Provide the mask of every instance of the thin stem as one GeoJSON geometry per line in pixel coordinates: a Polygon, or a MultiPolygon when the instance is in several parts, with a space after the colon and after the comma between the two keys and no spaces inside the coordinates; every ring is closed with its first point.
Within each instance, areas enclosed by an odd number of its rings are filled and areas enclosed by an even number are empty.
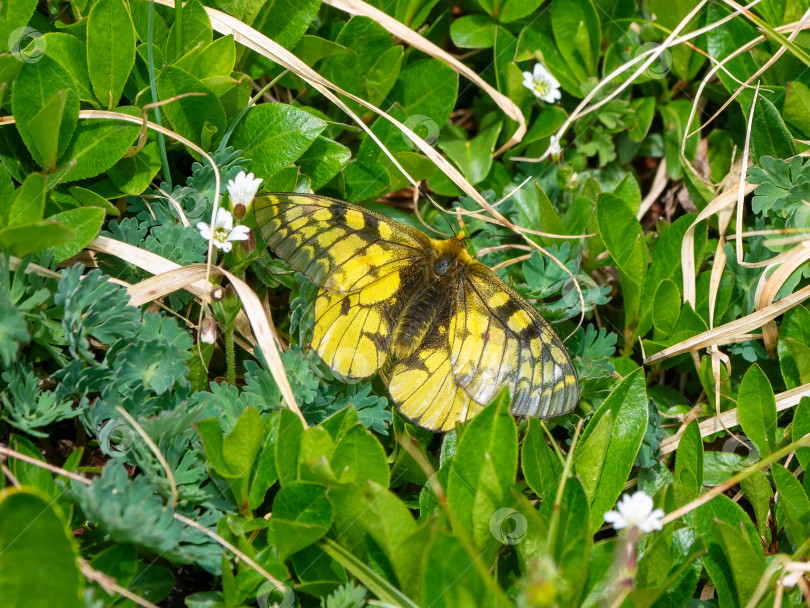
{"type": "Polygon", "coordinates": [[[225,329],[224,338],[226,349],[228,380],[229,385],[235,385],[235,373],[234,350],[234,327],[232,323],[225,329]]]}
{"type": "MultiPolygon", "coordinates": [[[[156,88],[156,81],[154,65],[153,40],[154,0],[150,0],[148,15],[147,32],[147,64],[150,83],[150,90],[153,103],[157,104],[159,100],[156,88]]],[[[171,177],[168,163],[165,140],[162,134],[159,131],[156,136],[159,148],[164,179],[170,190],[172,186],[171,177]]],[[[158,126],[162,126],[159,107],[154,107],[155,122],[158,126]]]]}

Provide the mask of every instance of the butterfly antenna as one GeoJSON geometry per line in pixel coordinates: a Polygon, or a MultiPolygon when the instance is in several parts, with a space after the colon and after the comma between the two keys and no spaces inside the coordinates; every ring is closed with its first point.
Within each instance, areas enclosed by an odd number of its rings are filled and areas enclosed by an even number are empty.
{"type": "Polygon", "coordinates": [[[421,186],[417,184],[417,187],[420,192],[434,207],[445,221],[455,237],[456,233],[454,228],[447,218],[445,210],[432,199],[421,186]]]}

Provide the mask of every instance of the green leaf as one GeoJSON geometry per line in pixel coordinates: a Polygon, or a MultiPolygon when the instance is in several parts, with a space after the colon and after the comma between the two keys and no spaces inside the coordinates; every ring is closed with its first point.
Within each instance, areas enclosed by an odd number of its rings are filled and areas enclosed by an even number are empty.
{"type": "Polygon", "coordinates": [[[390,101],[399,103],[410,118],[405,122],[409,125],[425,124],[426,119],[435,123],[427,128],[428,133],[438,133],[449,117],[455,106],[458,93],[458,74],[444,62],[434,59],[424,59],[410,62],[402,71],[389,96],[390,101]]]}
{"type": "Polygon", "coordinates": [[[420,605],[435,608],[454,608],[462,606],[481,606],[489,604],[489,593],[474,564],[458,538],[444,533],[438,533],[428,553],[425,565],[420,605]]]}
{"type": "Polygon", "coordinates": [[[67,170],[66,175],[60,180],[62,183],[75,181],[98,175],[113,166],[127,151],[134,142],[141,130],[137,125],[124,123],[117,120],[107,120],[92,119],[82,121],[68,147],[63,155],[57,172],[67,170]]]}
{"type": "Polygon", "coordinates": [[[327,126],[326,122],[302,110],[286,104],[260,104],[251,108],[233,132],[231,144],[234,148],[243,150],[243,156],[253,160],[245,167],[261,177],[268,177],[283,167],[289,166],[303,154],[327,126]]]}
{"type": "Polygon", "coordinates": [[[649,131],[653,119],[655,114],[655,97],[644,97],[642,98],[634,99],[632,103],[635,113],[636,121],[629,131],[628,135],[632,141],[639,142],[643,141],[649,131]]]}
{"type": "Polygon", "coordinates": [[[95,95],[103,107],[111,109],[117,106],[126,82],[135,61],[135,31],[131,16],[123,0],[98,0],[93,6],[88,17],[87,30],[87,63],[91,81],[95,95]]]}
{"type": "Polygon", "coordinates": [[[294,553],[320,540],[331,527],[333,519],[333,508],[327,497],[327,489],[318,485],[299,482],[293,482],[280,489],[273,502],[273,514],[268,532],[270,543],[276,546],[280,560],[285,561],[294,553]]]}
{"type": "Polygon", "coordinates": [[[643,372],[640,368],[629,375],[613,390],[605,401],[594,414],[584,431],[580,442],[584,444],[596,429],[602,417],[610,411],[614,422],[605,458],[609,466],[603,469],[591,506],[591,531],[597,530],[602,523],[604,513],[613,508],[628,478],[646,430],[648,418],[648,399],[646,393],[643,372]]]}
{"type": "Polygon", "coordinates": [[[95,207],[85,207],[66,211],[49,217],[49,221],[56,221],[74,231],[75,237],[69,242],[50,248],[54,260],[58,262],[70,258],[86,247],[98,234],[105,216],[104,210],[95,207]]]}
{"type": "MultiPolygon", "coordinates": [[[[285,48],[292,49],[302,37],[317,15],[321,0],[298,0],[293,3],[282,0],[268,0],[262,4],[257,16],[251,26],[272,39],[285,48]]],[[[229,10],[228,13],[240,18],[236,13],[229,10]]],[[[239,3],[234,3],[234,8],[243,6],[239,3]]],[[[252,23],[247,19],[245,23],[252,23]]]]}
{"type": "Polygon", "coordinates": [[[77,553],[62,517],[57,511],[51,499],[31,491],[21,491],[11,488],[0,492],[0,586],[3,590],[3,605],[7,608],[51,608],[55,606],[70,608],[84,606],[81,597],[85,581],[78,568],[77,553]]]}
{"type": "Polygon", "coordinates": [[[28,123],[27,128],[33,139],[32,143],[36,150],[35,156],[43,167],[50,168],[55,167],[58,150],[58,139],[52,136],[57,133],[64,116],[68,99],[70,95],[70,90],[61,90],[56,93],[28,123]]]}
{"type": "Polygon", "coordinates": [[[521,451],[521,461],[522,471],[528,485],[537,496],[544,500],[549,500],[554,497],[562,475],[562,467],[558,458],[547,444],[542,421],[533,417],[529,422],[529,428],[523,440],[521,451]]]}
{"type": "Polygon", "coordinates": [[[304,429],[300,418],[288,408],[282,408],[279,412],[277,438],[275,445],[275,459],[279,482],[282,486],[298,479],[298,461],[301,444],[301,439],[304,429]]]}
{"type": "MultiPolygon", "coordinates": [[[[62,497],[62,491],[56,484],[52,474],[41,466],[15,458],[9,458],[9,467],[20,484],[36,489],[54,501],[62,497]]],[[[20,378],[13,378],[13,373],[5,372],[2,377],[4,381],[8,382],[12,399],[12,407],[18,410],[26,410],[27,417],[31,423],[36,422],[37,415],[32,408],[21,402],[30,400],[34,391],[41,394],[37,385],[30,382],[28,388],[33,388],[29,395],[25,395],[23,390],[19,390],[20,378]],[[16,384],[17,390],[14,390],[16,384]]],[[[31,441],[19,435],[12,434],[9,443],[10,447],[21,454],[41,463],[46,462],[39,448],[31,441]]],[[[30,368],[19,366],[17,370],[22,371],[28,376],[25,380],[35,379],[30,368]]],[[[53,422],[55,418],[46,414],[46,418],[53,422]]],[[[26,431],[34,435],[30,429],[36,425],[32,424],[26,431]]],[[[7,420],[13,424],[14,420],[7,420]]]]}
{"type": "Polygon", "coordinates": [[[698,494],[702,488],[704,467],[703,462],[703,445],[699,427],[697,421],[693,420],[686,428],[680,440],[676,454],[675,470],[674,472],[676,481],[698,494]]]}
{"type": "Polygon", "coordinates": [[[182,7],[182,29],[179,34],[180,38],[179,46],[177,44],[177,20],[171,27],[163,49],[167,65],[175,63],[183,56],[196,49],[202,49],[213,41],[213,32],[210,20],[204,7],[199,0],[191,0],[182,7]],[[178,47],[180,49],[179,56],[177,52],[178,47]]]}
{"type": "MultiPolygon", "coordinates": [[[[800,401],[795,412],[792,427],[792,440],[797,441],[810,433],[810,398],[804,396],[800,401]]],[[[796,457],[803,469],[807,470],[808,465],[810,465],[810,448],[805,447],[796,450],[796,457]]]]}
{"type": "Polygon", "coordinates": [[[12,0],[3,3],[0,7],[0,52],[6,52],[10,50],[18,52],[26,47],[30,41],[29,34],[20,32],[14,40],[11,35],[19,28],[25,27],[34,13],[37,4],[35,0],[12,0]],[[9,45],[17,46],[11,49],[9,45]]]}
{"type": "Polygon", "coordinates": [[[124,544],[114,545],[98,554],[90,563],[91,567],[95,570],[102,572],[113,578],[119,585],[128,587],[137,572],[138,564],[136,551],[134,545],[127,543],[124,544]]]}
{"type": "Polygon", "coordinates": [[[592,534],[588,524],[594,519],[593,514],[589,511],[588,498],[577,478],[569,478],[566,482],[562,498],[559,502],[547,501],[541,507],[541,515],[545,515],[550,524],[548,539],[554,544],[546,549],[560,568],[560,574],[569,585],[576,587],[584,582],[587,561],[592,545],[592,534]],[[557,517],[553,512],[558,509],[557,517]]]}
{"type": "Polygon", "coordinates": [[[344,435],[337,444],[330,458],[330,464],[339,482],[344,483],[352,482],[360,484],[368,480],[373,481],[383,487],[388,487],[390,480],[390,472],[385,451],[377,439],[361,425],[357,424],[344,435]]]}
{"type": "Polygon", "coordinates": [[[534,12],[544,0],[503,0],[500,4],[499,8],[498,19],[503,23],[511,22],[527,16],[534,12]]]}
{"type": "Polygon", "coordinates": [[[11,209],[15,196],[15,189],[11,177],[8,172],[4,167],[0,167],[0,230],[9,224],[11,209]]]}
{"type": "Polygon", "coordinates": [[[603,193],[597,198],[596,213],[597,223],[601,237],[608,251],[618,267],[624,293],[625,327],[634,325],[639,312],[641,293],[647,270],[647,248],[642,233],[642,228],[629,206],[620,198],[610,193],[603,193]]]}
{"type": "Polygon", "coordinates": [[[514,420],[509,412],[509,395],[505,389],[466,426],[457,448],[447,489],[448,504],[462,530],[484,546],[491,545],[490,519],[498,508],[511,506],[514,500],[508,490],[515,480],[518,453],[517,434],[514,420]]]}
{"type": "Polygon", "coordinates": [[[365,81],[366,97],[371,103],[380,104],[380,98],[390,91],[398,77],[401,67],[404,54],[404,49],[400,46],[394,46],[379,55],[369,71],[365,81]]]}
{"type": "Polygon", "coordinates": [[[49,247],[68,242],[75,238],[75,232],[66,226],[52,220],[44,220],[37,222],[20,226],[7,227],[0,232],[0,249],[9,249],[13,255],[21,257],[33,253],[37,253],[49,247]]]}
{"type": "Polygon", "coordinates": [[[276,433],[278,426],[278,413],[274,412],[264,418],[264,441],[257,464],[254,468],[255,472],[252,476],[249,493],[249,508],[256,510],[264,501],[268,490],[278,479],[275,458],[276,433]]]}
{"type": "Polygon", "coordinates": [[[481,182],[487,175],[492,165],[495,146],[503,124],[498,122],[481,131],[471,140],[439,140],[439,147],[456,165],[465,177],[473,184],[481,182]]]}
{"type": "Polygon", "coordinates": [[[372,569],[363,561],[337,543],[328,538],[322,541],[318,546],[350,572],[382,601],[397,606],[405,608],[419,608],[411,600],[396,587],[372,569]]]}
{"type": "MultiPolygon", "coordinates": [[[[722,27],[714,28],[706,34],[706,43],[713,57],[729,57],[736,50],[755,38],[760,33],[747,21],[731,19],[722,27]]],[[[739,81],[744,81],[753,75],[758,67],[751,53],[740,53],[724,64],[729,73],[722,69],[716,74],[728,92],[735,91],[739,88],[739,81]]],[[[731,15],[731,9],[721,5],[709,5],[706,14],[707,23],[716,22],[731,15]]],[[[744,105],[749,107],[753,96],[750,91],[744,91],[740,97],[744,101],[744,105]]]]}
{"type": "MultiPolygon", "coordinates": [[[[340,31],[335,42],[349,50],[349,53],[330,57],[325,60],[323,73],[325,77],[345,90],[378,105],[385,99],[394,83],[387,83],[387,88],[376,91],[371,97],[366,87],[366,82],[379,58],[395,47],[390,33],[381,25],[372,19],[364,16],[355,16],[346,23],[340,31]]],[[[356,109],[361,115],[369,112],[354,102],[350,102],[350,106],[356,109]]]]}
{"type": "Polygon", "coordinates": [[[601,32],[599,18],[591,0],[553,0],[551,7],[551,23],[557,45],[570,70],[583,82],[591,76],[597,76],[597,64],[600,58],[601,32]]]}
{"type": "Polygon", "coordinates": [[[343,171],[346,187],[346,201],[355,202],[367,200],[377,197],[389,184],[389,177],[387,172],[381,165],[373,165],[356,161],[348,164],[343,171]]]}
{"type": "Polygon", "coordinates": [[[345,146],[323,136],[318,136],[307,150],[298,158],[297,163],[303,173],[310,177],[312,190],[317,190],[325,185],[345,167],[351,158],[351,151],[345,146]]]}
{"type": "Polygon", "coordinates": [[[613,422],[612,411],[607,411],[599,419],[586,441],[582,441],[577,445],[574,460],[575,471],[581,483],[589,504],[593,501],[602,471],[606,462],[605,458],[612,432],[613,422]]]}
{"type": "Polygon", "coordinates": [[[191,71],[194,76],[202,80],[210,77],[219,76],[230,76],[234,68],[236,57],[236,50],[233,35],[227,35],[215,40],[202,49],[191,71]]]}
{"type": "Polygon", "coordinates": [[[8,227],[31,224],[42,220],[45,206],[45,201],[48,189],[48,177],[40,173],[31,173],[17,191],[10,209],[8,220],[8,227]]]}
{"type": "Polygon", "coordinates": [[[672,333],[677,325],[680,314],[680,306],[681,296],[680,291],[675,282],[669,279],[665,279],[660,284],[655,294],[652,310],[652,320],[655,331],[656,339],[665,339],[672,333]]]}
{"type": "Polygon", "coordinates": [[[766,476],[762,472],[758,471],[745,478],[740,482],[741,489],[752,506],[754,511],[759,532],[762,537],[767,540],[770,536],[770,530],[768,526],[768,518],[770,510],[770,502],[774,495],[771,485],[766,476]]]}
{"type": "Polygon", "coordinates": [[[807,346],[791,338],[786,338],[785,343],[790,351],[796,366],[799,375],[799,379],[802,384],[810,382],[810,347],[807,346]]]}
{"type": "Polygon", "coordinates": [[[264,436],[264,427],[259,411],[249,406],[240,416],[233,430],[223,438],[222,451],[224,459],[230,471],[240,477],[249,474],[256,460],[264,436]]]}
{"type": "MultiPolygon", "coordinates": [[[[761,544],[756,530],[747,513],[736,503],[724,495],[720,495],[695,510],[695,528],[698,535],[706,541],[708,551],[703,557],[703,564],[715,587],[722,606],[739,606],[738,599],[734,570],[729,552],[726,547],[726,542],[733,539],[736,543],[734,560],[745,560],[750,551],[756,551],[758,559],[762,558],[761,544]],[[729,529],[742,530],[743,534],[736,537],[728,533],[729,529]],[[724,537],[717,526],[719,522],[727,524],[724,537]]],[[[754,584],[760,579],[757,577],[754,584]]]]}
{"type": "Polygon", "coordinates": [[[715,524],[717,531],[717,537],[724,547],[734,583],[738,605],[745,606],[753,594],[765,570],[762,560],[744,538],[737,528],[723,521],[715,520],[715,524]]]}
{"type": "Polygon", "coordinates": [[[802,485],[792,473],[776,462],[772,467],[772,473],[775,487],[778,493],[778,501],[785,513],[787,522],[787,527],[792,537],[793,544],[797,548],[804,543],[810,533],[810,501],[802,485]]]}
{"type": "Polygon", "coordinates": [[[805,137],[810,137],[810,88],[798,80],[793,80],[787,83],[783,111],[783,117],[785,121],[798,129],[803,133],[805,137]]]}
{"type": "Polygon", "coordinates": [[[334,533],[344,546],[360,557],[371,551],[369,539],[376,544],[378,549],[376,553],[383,561],[387,560],[396,575],[402,580],[402,575],[411,569],[410,556],[400,551],[401,544],[416,532],[417,526],[408,508],[396,495],[372,481],[368,481],[359,486],[355,484],[338,485],[330,489],[329,497],[335,509],[334,533]]]}
{"type": "Polygon", "coordinates": [[[48,32],[43,38],[45,46],[45,54],[56,62],[70,74],[72,85],[78,95],[80,101],[84,101],[95,104],[96,100],[89,75],[87,59],[87,51],[85,43],[77,37],[68,34],[57,32],[48,32]]]}
{"type": "Polygon", "coordinates": [[[464,16],[454,20],[451,24],[450,29],[450,34],[454,44],[461,48],[489,48],[493,46],[495,42],[495,35],[497,24],[494,20],[485,15],[475,14],[464,16]]]}
{"type": "Polygon", "coordinates": [[[671,179],[678,179],[682,177],[684,172],[681,163],[681,153],[683,137],[689,132],[694,134],[687,138],[685,153],[686,159],[693,159],[696,153],[699,140],[699,133],[693,133],[699,124],[697,116],[693,117],[691,122],[688,122],[692,111],[692,103],[684,99],[675,99],[667,104],[660,105],[658,109],[664,122],[664,135],[667,166],[667,173],[671,179]]]}
{"type": "Polygon", "coordinates": [[[793,356],[793,353],[786,340],[790,339],[799,344],[810,347],[810,311],[802,305],[798,305],[786,313],[779,329],[779,337],[777,345],[780,366],[786,387],[791,390],[802,384],[797,364],[793,356]]]}
{"type": "Polygon", "coordinates": [[[208,149],[220,141],[225,132],[227,120],[222,104],[204,83],[187,72],[175,66],[165,66],[157,78],[158,93],[161,100],[167,100],[177,96],[189,94],[194,95],[174,100],[162,107],[162,108],[173,127],[178,133],[204,148],[208,149]]]}
{"type": "Polygon", "coordinates": [[[786,126],[780,113],[772,103],[763,97],[757,99],[758,107],[754,113],[750,144],[752,161],[757,164],[762,156],[769,156],[786,159],[791,158],[797,154],[797,148],[794,138],[786,126]]]}
{"type": "Polygon", "coordinates": [[[53,165],[53,158],[62,154],[67,147],[78,122],[79,99],[68,72],[47,55],[35,63],[25,63],[16,77],[12,91],[12,108],[16,121],[17,130],[32,156],[41,167],[50,169],[53,165]],[[58,116],[50,113],[58,109],[58,116]],[[56,154],[51,154],[55,148],[56,154]],[[46,108],[51,109],[43,113],[46,108]]]}
{"type": "Polygon", "coordinates": [[[776,445],[777,414],[774,393],[768,378],[757,364],[750,367],[743,377],[739,387],[737,404],[738,414],[743,431],[753,442],[757,447],[761,458],[772,452],[776,445]]]}
{"type": "Polygon", "coordinates": [[[136,195],[141,194],[149,185],[161,168],[159,149],[157,142],[148,142],[136,155],[122,158],[108,170],[108,176],[115,186],[124,193],[136,195]]]}

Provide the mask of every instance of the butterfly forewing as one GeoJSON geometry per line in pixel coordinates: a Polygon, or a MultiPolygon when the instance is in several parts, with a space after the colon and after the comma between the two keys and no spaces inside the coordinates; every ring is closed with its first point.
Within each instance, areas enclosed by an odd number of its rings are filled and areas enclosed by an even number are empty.
{"type": "Polygon", "coordinates": [[[255,214],[258,227],[271,249],[280,257],[320,286],[332,291],[346,293],[358,290],[386,275],[409,266],[422,255],[431,242],[425,235],[394,222],[377,213],[337,200],[311,195],[289,194],[275,194],[256,198],[255,214]]]}
{"type": "Polygon", "coordinates": [[[264,238],[274,252],[321,287],[315,305],[315,323],[312,346],[336,374],[348,380],[367,377],[391,365],[387,373],[390,395],[401,413],[426,429],[446,431],[474,415],[505,386],[512,394],[512,412],[518,415],[548,417],[568,412],[575,407],[580,394],[575,370],[563,344],[535,308],[485,266],[462,255],[452,274],[443,275],[432,266],[450,242],[433,241],[424,234],[362,207],[328,198],[301,194],[272,194],[256,198],[254,215],[264,238]]]}

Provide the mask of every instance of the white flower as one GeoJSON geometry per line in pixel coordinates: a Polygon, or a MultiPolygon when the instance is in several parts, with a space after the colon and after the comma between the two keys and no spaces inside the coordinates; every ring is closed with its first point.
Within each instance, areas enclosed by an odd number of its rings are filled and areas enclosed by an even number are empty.
{"type": "Polygon", "coordinates": [[[625,494],[617,504],[618,511],[609,511],[605,513],[604,518],[607,523],[611,523],[615,529],[638,527],[642,531],[646,533],[662,529],[662,524],[660,520],[664,515],[664,511],[660,508],[653,510],[654,505],[653,499],[643,492],[637,491],[633,495],[625,494]]]}
{"type": "Polygon", "coordinates": [[[233,215],[227,210],[220,206],[216,215],[213,230],[206,222],[198,222],[197,227],[202,237],[207,240],[212,239],[215,246],[227,253],[231,251],[232,247],[232,241],[239,241],[248,240],[250,229],[246,226],[239,225],[235,227],[233,225],[233,215]]]}
{"type": "Polygon", "coordinates": [[[534,65],[533,72],[523,72],[524,79],[523,85],[531,91],[538,98],[548,103],[552,103],[561,98],[560,84],[545,67],[540,62],[534,65]]]}
{"type": "Polygon", "coordinates": [[[255,177],[253,173],[246,174],[243,170],[233,179],[229,180],[227,187],[230,203],[232,208],[239,204],[244,205],[248,210],[263,180],[255,177]]]}

